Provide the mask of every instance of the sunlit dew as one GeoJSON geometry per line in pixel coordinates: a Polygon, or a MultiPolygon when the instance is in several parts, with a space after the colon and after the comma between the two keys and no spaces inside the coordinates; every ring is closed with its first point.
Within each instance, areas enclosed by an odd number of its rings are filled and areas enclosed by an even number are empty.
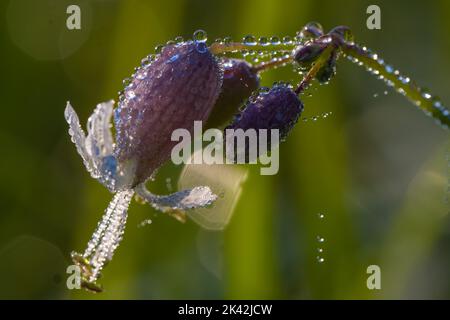
{"type": "Polygon", "coordinates": [[[256,39],[253,35],[247,35],[243,38],[243,42],[245,45],[252,46],[253,46],[257,44],[256,39]]]}
{"type": "Polygon", "coordinates": [[[223,44],[227,45],[231,45],[229,44],[233,41],[231,37],[229,36],[225,37],[223,40],[223,44]]]}
{"type": "Polygon", "coordinates": [[[135,92],[131,90],[130,90],[126,92],[126,98],[130,100],[135,98],[136,96],[135,92]]]}
{"type": "Polygon", "coordinates": [[[258,41],[259,45],[264,46],[270,45],[269,44],[268,38],[263,36],[264,37],[260,37],[258,41]]]}
{"type": "Polygon", "coordinates": [[[128,77],[129,78],[126,78],[122,80],[122,84],[125,86],[127,86],[132,82],[132,78],[128,77]]]}
{"type": "Polygon", "coordinates": [[[200,30],[196,30],[193,35],[193,40],[196,42],[203,43],[207,41],[207,34],[204,30],[198,29],[200,30]]]}
{"type": "Polygon", "coordinates": [[[160,54],[162,51],[164,47],[163,45],[156,45],[154,49],[156,54],[160,54]]]}
{"type": "Polygon", "coordinates": [[[281,43],[279,37],[275,36],[271,37],[270,41],[272,45],[279,45],[281,43]]]}
{"type": "Polygon", "coordinates": [[[182,36],[178,36],[173,40],[178,44],[179,44],[183,42],[184,40],[182,36]]]}
{"type": "Polygon", "coordinates": [[[427,100],[430,100],[432,98],[431,94],[427,92],[423,92],[422,95],[423,98],[427,100]]]}
{"type": "Polygon", "coordinates": [[[325,217],[326,216],[322,213],[318,213],[318,218],[320,219],[324,219],[325,217]]]}
{"type": "MultiPolygon", "coordinates": [[[[426,89],[417,87],[417,85],[408,77],[401,74],[399,70],[388,64],[375,53],[370,52],[367,48],[363,47],[359,49],[363,52],[358,55],[363,55],[369,58],[376,63],[377,66],[369,65],[366,66],[366,70],[377,77],[379,80],[383,80],[387,86],[395,88],[396,91],[402,95],[410,98],[414,104],[418,107],[427,115],[433,117],[438,124],[448,129],[447,123],[449,122],[450,111],[441,104],[439,99],[435,97],[426,89]]],[[[362,61],[360,61],[357,57],[348,55],[347,58],[352,62],[359,65],[366,64],[362,61]]],[[[374,94],[374,98],[378,96],[378,94],[374,94]]],[[[388,92],[384,90],[385,96],[388,92]]],[[[360,60],[364,60],[361,56],[360,60]]]]}
{"type": "Polygon", "coordinates": [[[284,36],[282,40],[283,44],[287,45],[291,45],[293,42],[291,37],[289,36],[284,36]]]}
{"type": "Polygon", "coordinates": [[[319,256],[316,257],[318,263],[323,263],[325,260],[323,257],[319,256]]]}
{"type": "Polygon", "coordinates": [[[145,220],[144,220],[138,224],[138,228],[141,228],[146,226],[152,224],[152,220],[151,219],[147,219],[145,220]]]}
{"type": "Polygon", "coordinates": [[[144,79],[147,75],[147,72],[143,71],[142,72],[138,72],[136,75],[136,79],[140,80],[144,79]]]}
{"type": "Polygon", "coordinates": [[[321,24],[317,22],[311,22],[307,24],[306,24],[298,34],[298,37],[299,35],[301,41],[309,40],[318,36],[318,33],[323,34],[323,28],[321,24]]]}
{"type": "Polygon", "coordinates": [[[391,73],[395,72],[394,71],[394,68],[390,65],[386,65],[385,68],[386,72],[391,73]]]}
{"type": "Polygon", "coordinates": [[[325,238],[321,237],[322,236],[317,236],[317,238],[316,238],[319,243],[324,243],[325,242],[325,238]]]}

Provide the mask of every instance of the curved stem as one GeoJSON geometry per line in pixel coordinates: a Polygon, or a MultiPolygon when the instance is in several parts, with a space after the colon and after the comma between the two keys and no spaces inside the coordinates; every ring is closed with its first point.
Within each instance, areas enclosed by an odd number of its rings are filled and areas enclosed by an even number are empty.
{"type": "Polygon", "coordinates": [[[450,127],[450,113],[449,109],[443,106],[440,100],[424,90],[408,77],[400,74],[400,72],[384,62],[378,55],[365,48],[352,43],[344,43],[342,46],[343,53],[353,62],[366,67],[368,71],[375,75],[380,79],[384,80],[388,85],[394,87],[397,91],[405,96],[428,115],[432,117],[442,126],[447,129],[450,127]]]}
{"type": "Polygon", "coordinates": [[[294,49],[299,43],[293,42],[292,44],[288,44],[282,43],[274,45],[274,44],[263,45],[259,44],[248,44],[237,42],[223,43],[215,42],[210,45],[209,49],[211,53],[216,54],[246,50],[255,50],[268,51],[285,50],[289,51],[294,49]]]}

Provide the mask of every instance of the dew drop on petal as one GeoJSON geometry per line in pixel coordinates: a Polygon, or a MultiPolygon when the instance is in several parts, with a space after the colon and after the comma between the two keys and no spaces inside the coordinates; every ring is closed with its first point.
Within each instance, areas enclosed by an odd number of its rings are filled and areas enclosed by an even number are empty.
{"type": "Polygon", "coordinates": [[[203,42],[203,43],[207,41],[207,34],[204,30],[198,29],[200,30],[195,31],[193,35],[193,38],[195,42],[203,42]]]}

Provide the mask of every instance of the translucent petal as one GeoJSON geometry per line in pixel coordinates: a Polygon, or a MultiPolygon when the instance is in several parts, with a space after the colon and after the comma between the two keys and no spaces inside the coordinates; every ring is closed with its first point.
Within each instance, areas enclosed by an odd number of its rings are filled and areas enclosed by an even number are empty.
{"type": "Polygon", "coordinates": [[[155,208],[161,211],[174,210],[187,210],[211,205],[218,197],[214,194],[213,194],[210,188],[206,186],[198,186],[191,189],[184,190],[168,195],[157,195],[153,194],[146,189],[145,184],[140,184],[136,189],[136,193],[147,201],[155,208]]]}
{"type": "Polygon", "coordinates": [[[92,160],[94,168],[99,174],[99,181],[112,191],[114,191],[116,182],[117,161],[113,155],[113,140],[111,132],[111,118],[113,111],[114,101],[111,100],[107,102],[98,104],[92,115],[89,117],[87,126],[88,132],[86,140],[86,149],[92,160]]]}
{"type": "Polygon", "coordinates": [[[88,151],[94,159],[95,158],[99,157],[101,158],[112,154],[113,150],[113,140],[110,128],[111,128],[111,118],[113,111],[114,101],[110,99],[110,101],[98,104],[92,115],[89,117],[87,126],[88,132],[87,141],[88,151]]]}
{"type": "Polygon", "coordinates": [[[78,116],[75,111],[68,100],[65,110],[65,118],[69,126],[69,134],[71,137],[72,143],[73,141],[79,154],[80,155],[87,170],[91,175],[92,177],[97,179],[99,176],[98,172],[95,169],[94,165],[90,156],[86,149],[86,137],[84,132],[80,125],[78,116]]]}
{"type": "Polygon", "coordinates": [[[210,230],[220,230],[224,229],[230,220],[233,212],[241,193],[242,185],[247,176],[247,170],[236,165],[216,164],[206,165],[208,164],[190,164],[185,166],[180,176],[178,183],[179,189],[185,189],[199,184],[208,185],[215,194],[219,195],[219,197],[210,208],[198,208],[185,212],[191,219],[204,228],[210,230]]]}
{"type": "Polygon", "coordinates": [[[114,145],[110,128],[111,126],[110,122],[113,110],[114,102],[112,100],[107,102],[98,104],[92,115],[88,118],[88,135],[86,137],[80,125],[78,116],[68,101],[65,111],[65,115],[66,119],[69,124],[69,132],[76,147],[78,152],[82,158],[86,168],[93,178],[97,179],[111,191],[115,191],[117,164],[116,158],[112,155],[114,145]]]}

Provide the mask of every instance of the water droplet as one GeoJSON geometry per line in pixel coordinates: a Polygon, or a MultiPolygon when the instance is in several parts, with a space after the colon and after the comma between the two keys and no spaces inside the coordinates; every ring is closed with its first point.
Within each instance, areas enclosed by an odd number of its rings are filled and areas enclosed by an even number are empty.
{"type": "Polygon", "coordinates": [[[324,219],[325,217],[326,216],[322,213],[318,213],[318,218],[320,219],[324,219]]]}
{"type": "MultiPolygon", "coordinates": [[[[265,86],[261,87],[260,86],[259,92],[262,94],[266,94],[271,90],[267,87],[263,87],[265,86]]],[[[274,86],[276,86],[275,83],[274,86]]]]}
{"type": "Polygon", "coordinates": [[[208,48],[205,42],[197,42],[196,45],[196,49],[199,53],[203,53],[207,52],[208,48]]]}
{"type": "Polygon", "coordinates": [[[256,45],[256,38],[252,35],[247,35],[243,38],[243,42],[246,46],[247,45],[251,46],[256,45]]]}
{"type": "Polygon", "coordinates": [[[207,41],[207,34],[204,30],[198,29],[200,30],[195,31],[193,35],[193,38],[195,42],[203,42],[203,43],[207,41]]]}
{"type": "Polygon", "coordinates": [[[292,44],[292,38],[290,36],[287,36],[283,37],[283,41],[282,39],[283,44],[288,45],[292,44]]]}
{"type": "Polygon", "coordinates": [[[161,53],[164,47],[163,45],[157,45],[155,48],[155,53],[159,54],[160,53],[161,53]]]}
{"type": "Polygon", "coordinates": [[[316,257],[318,263],[323,263],[325,260],[323,257],[319,256],[316,257]]]}
{"type": "Polygon", "coordinates": [[[321,237],[322,236],[317,236],[317,240],[320,244],[321,243],[325,242],[325,238],[321,237]]]}
{"type": "Polygon", "coordinates": [[[393,73],[394,72],[394,68],[390,65],[386,65],[385,68],[385,70],[389,73],[393,73]]]}
{"type": "Polygon", "coordinates": [[[227,46],[231,44],[232,42],[232,38],[228,36],[223,39],[223,44],[227,45],[227,46]]]}
{"type": "Polygon", "coordinates": [[[148,219],[144,220],[140,223],[138,225],[139,228],[152,224],[152,220],[151,219],[148,219]]]}
{"type": "Polygon", "coordinates": [[[147,75],[147,72],[143,71],[139,72],[136,74],[136,79],[140,80],[144,79],[147,75]]]}
{"type": "Polygon", "coordinates": [[[177,59],[178,61],[179,55],[180,54],[177,54],[173,55],[173,56],[169,58],[169,63],[172,63],[176,61],[177,59]]]}
{"type": "Polygon", "coordinates": [[[132,78],[124,78],[122,82],[124,86],[128,86],[132,81],[132,78]]]}
{"type": "Polygon", "coordinates": [[[175,42],[179,44],[183,42],[184,40],[182,36],[177,36],[174,40],[175,42]]]}
{"type": "Polygon", "coordinates": [[[350,29],[346,29],[344,32],[343,36],[345,41],[351,43],[354,41],[354,36],[351,30],[350,29]]]}
{"type": "Polygon", "coordinates": [[[274,36],[272,37],[271,37],[270,41],[272,45],[278,45],[280,44],[280,40],[279,37],[275,36],[274,36]]]}
{"type": "Polygon", "coordinates": [[[134,99],[136,96],[135,92],[132,90],[128,91],[126,93],[126,98],[129,99],[134,99]]]}
{"type": "Polygon", "coordinates": [[[269,42],[267,38],[268,37],[260,37],[258,41],[261,46],[266,46],[270,43],[269,42]]]}
{"type": "Polygon", "coordinates": [[[304,26],[299,34],[300,37],[304,40],[306,40],[316,38],[322,35],[323,35],[323,28],[321,24],[317,22],[310,22],[304,26]]]}
{"type": "Polygon", "coordinates": [[[432,97],[433,96],[429,93],[425,91],[425,92],[422,93],[422,97],[427,100],[430,100],[432,97]]]}
{"type": "Polygon", "coordinates": [[[323,253],[324,250],[321,248],[317,248],[318,253],[323,253]]]}

